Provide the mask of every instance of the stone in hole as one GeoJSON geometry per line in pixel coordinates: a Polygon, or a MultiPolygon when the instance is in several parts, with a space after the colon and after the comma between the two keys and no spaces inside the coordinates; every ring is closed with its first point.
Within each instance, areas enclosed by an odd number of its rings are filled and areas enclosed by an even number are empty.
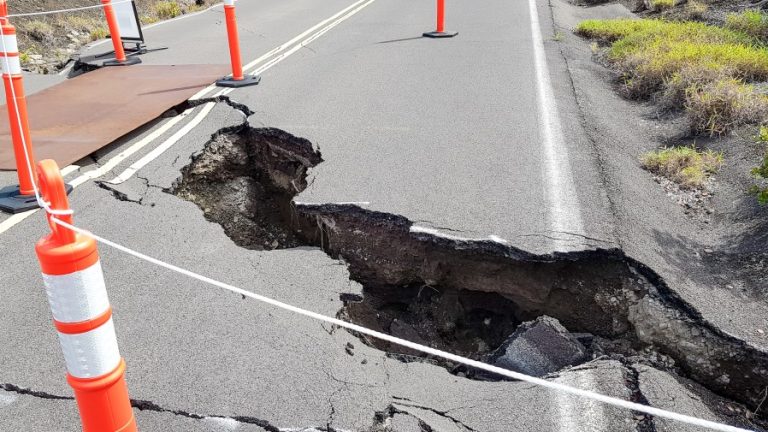
{"type": "Polygon", "coordinates": [[[525,374],[539,377],[556,372],[566,367],[580,364],[588,359],[588,351],[577,338],[566,330],[556,319],[546,316],[542,316],[533,321],[523,323],[500,347],[487,356],[486,361],[496,366],[525,374]]]}

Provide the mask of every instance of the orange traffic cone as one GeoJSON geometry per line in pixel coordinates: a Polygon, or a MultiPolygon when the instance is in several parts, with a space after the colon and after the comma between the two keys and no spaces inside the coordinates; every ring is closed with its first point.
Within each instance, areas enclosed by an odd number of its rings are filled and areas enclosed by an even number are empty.
{"type": "Polygon", "coordinates": [[[54,160],[43,160],[38,165],[38,183],[43,198],[57,215],[47,214],[52,233],[36,243],[36,251],[42,271],[46,291],[68,372],[67,381],[74,390],[84,432],[137,432],[124,375],[126,365],[119,352],[112,316],[95,240],[62,227],[52,221],[53,216],[72,225],[72,217],[68,202],[64,181],[54,160]]]}

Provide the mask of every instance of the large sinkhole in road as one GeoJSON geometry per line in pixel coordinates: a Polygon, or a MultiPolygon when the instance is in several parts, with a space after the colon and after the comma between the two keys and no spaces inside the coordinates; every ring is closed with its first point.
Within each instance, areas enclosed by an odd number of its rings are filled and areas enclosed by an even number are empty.
{"type": "MultiPolygon", "coordinates": [[[[719,394],[756,407],[768,386],[768,354],[728,335],[702,320],[698,313],[676,295],[654,271],[617,250],[598,250],[537,256],[515,248],[488,241],[461,241],[410,231],[411,222],[404,217],[366,210],[350,205],[295,205],[291,199],[307,187],[307,172],[323,160],[310,142],[277,129],[245,126],[215,134],[184,170],[172,193],[198,204],[207,219],[219,223],[238,245],[258,251],[312,245],[347,263],[351,278],[363,286],[362,295],[342,295],[344,306],[338,313],[341,318],[409,340],[484,361],[492,361],[512,335],[529,328],[532,320],[554,319],[570,341],[578,340],[585,352],[575,363],[604,355],[629,363],[643,361],[693,379],[719,394]]],[[[404,361],[430,361],[468,378],[493,379],[453,365],[419,357],[418,353],[366,338],[360,340],[404,361]]],[[[526,343],[538,344],[535,337],[526,343]]]]}

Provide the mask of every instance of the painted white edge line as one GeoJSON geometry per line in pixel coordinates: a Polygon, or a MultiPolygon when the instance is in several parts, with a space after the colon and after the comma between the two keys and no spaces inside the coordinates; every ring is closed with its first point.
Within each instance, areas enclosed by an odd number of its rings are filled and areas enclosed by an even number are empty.
{"type": "Polygon", "coordinates": [[[141,169],[168,150],[169,149],[201,123],[213,109],[216,104],[212,102],[208,102],[203,108],[192,120],[179,130],[150,152],[132,164],[115,178],[106,182],[114,185],[121,184],[129,179],[141,169]]]}
{"type": "MultiPolygon", "coordinates": [[[[537,94],[539,126],[544,152],[544,178],[550,211],[550,223],[554,231],[584,234],[583,224],[567,150],[549,73],[538,14],[536,0],[528,0],[530,16],[535,70],[537,82],[537,94]]],[[[555,249],[568,249],[567,242],[555,241],[555,249]]]]}

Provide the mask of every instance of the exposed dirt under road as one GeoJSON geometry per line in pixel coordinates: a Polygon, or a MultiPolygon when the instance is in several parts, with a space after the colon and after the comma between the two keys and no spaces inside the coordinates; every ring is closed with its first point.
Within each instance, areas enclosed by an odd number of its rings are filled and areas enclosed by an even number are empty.
{"type": "MultiPolygon", "coordinates": [[[[625,255],[621,250],[595,250],[539,256],[491,241],[461,241],[410,231],[411,222],[400,216],[369,211],[350,205],[294,205],[292,198],[307,187],[306,172],[323,161],[310,142],[276,129],[255,129],[245,125],[238,130],[230,130],[217,134],[184,170],[173,193],[198,204],[208,219],[221,224],[227,233],[239,246],[260,250],[312,245],[347,263],[352,278],[364,286],[363,296],[341,296],[347,305],[338,315],[372,328],[476,358],[495,348],[519,323],[545,314],[557,318],[570,332],[589,333],[598,341],[591,346],[592,354],[644,361],[688,377],[717,393],[756,408],[768,383],[768,354],[727,335],[702,320],[698,313],[666,286],[665,282],[651,269],[625,255]]],[[[365,342],[408,361],[416,354],[364,338],[365,342]]],[[[455,372],[472,376],[472,372],[441,363],[455,372]]]]}

